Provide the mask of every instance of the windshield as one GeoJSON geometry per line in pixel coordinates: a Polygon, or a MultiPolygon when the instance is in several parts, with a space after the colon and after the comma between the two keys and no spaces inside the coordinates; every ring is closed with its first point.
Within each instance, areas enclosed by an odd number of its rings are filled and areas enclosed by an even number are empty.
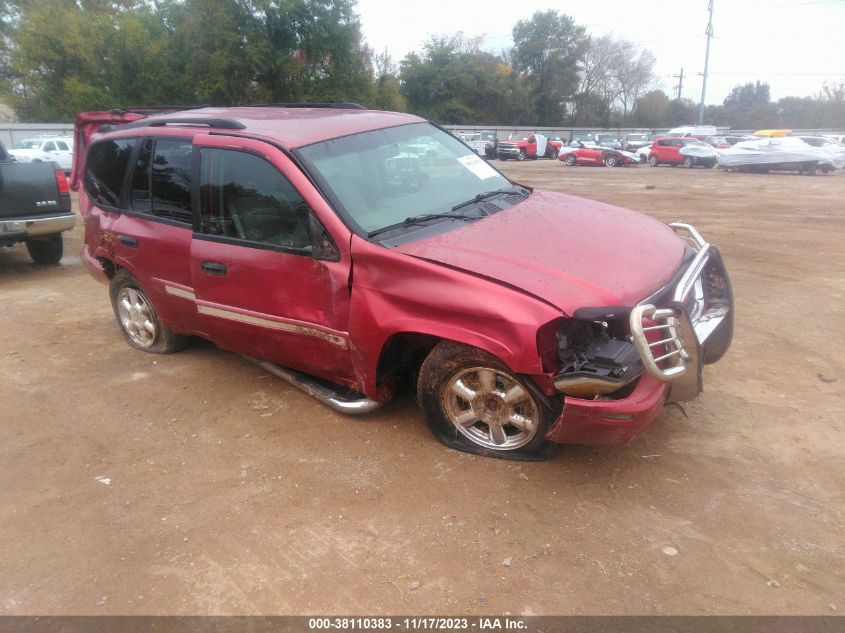
{"type": "Polygon", "coordinates": [[[627,139],[637,141],[644,140],[646,139],[646,135],[642,134],[630,134],[627,139]]]}
{"type": "Polygon", "coordinates": [[[424,214],[450,212],[454,206],[493,190],[513,188],[510,182],[455,138],[428,123],[419,123],[373,131],[325,141],[299,149],[299,153],[329,188],[354,223],[368,233],[402,222],[407,218],[424,214]]]}
{"type": "Polygon", "coordinates": [[[529,135],[525,134],[511,134],[508,138],[508,140],[525,141],[529,140],[529,135]]]}
{"type": "Polygon", "coordinates": [[[19,149],[23,150],[30,149],[39,149],[42,141],[38,140],[27,139],[17,143],[14,147],[14,149],[19,149]]]}

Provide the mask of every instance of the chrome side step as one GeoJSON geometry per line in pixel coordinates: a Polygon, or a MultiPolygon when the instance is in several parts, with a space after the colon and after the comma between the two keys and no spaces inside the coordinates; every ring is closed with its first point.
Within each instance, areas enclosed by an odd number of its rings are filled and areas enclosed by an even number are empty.
{"type": "Polygon", "coordinates": [[[256,359],[245,355],[240,355],[245,359],[255,364],[276,376],[284,380],[332,408],[342,413],[351,415],[366,414],[380,408],[386,403],[366,398],[351,400],[344,398],[331,389],[321,384],[305,374],[269,362],[256,359]]]}

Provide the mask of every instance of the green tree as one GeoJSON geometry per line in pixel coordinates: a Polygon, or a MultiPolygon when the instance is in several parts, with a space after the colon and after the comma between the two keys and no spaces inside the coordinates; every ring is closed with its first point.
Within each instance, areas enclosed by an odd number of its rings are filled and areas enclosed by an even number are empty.
{"type": "Polygon", "coordinates": [[[531,123],[542,125],[560,125],[566,114],[566,103],[572,101],[578,88],[579,76],[579,65],[588,44],[585,29],[575,24],[572,18],[553,10],[535,12],[530,19],[519,21],[514,27],[512,33],[514,44],[512,55],[514,69],[524,77],[529,86],[529,99],[528,108],[531,114],[531,123]]]}
{"type": "Polygon", "coordinates": [[[771,102],[769,84],[758,81],[735,86],[723,102],[722,118],[716,124],[727,125],[739,129],[746,129],[772,126],[776,124],[777,111],[775,106],[771,102]]]}
{"type": "Polygon", "coordinates": [[[468,40],[459,33],[452,36],[435,36],[426,43],[421,54],[411,53],[402,60],[400,74],[402,90],[411,111],[441,123],[453,124],[472,123],[492,124],[514,122],[517,108],[522,109],[524,96],[520,91],[511,68],[499,57],[480,50],[478,40],[468,40]]]}
{"type": "Polygon", "coordinates": [[[669,120],[669,115],[671,104],[669,97],[661,90],[651,90],[636,100],[633,121],[636,125],[653,129],[670,125],[669,120]]]}
{"type": "Polygon", "coordinates": [[[373,62],[374,70],[374,80],[368,102],[369,107],[390,111],[404,111],[407,107],[407,101],[401,91],[401,86],[398,75],[398,68],[393,62],[389,54],[386,51],[375,57],[373,62]]]}

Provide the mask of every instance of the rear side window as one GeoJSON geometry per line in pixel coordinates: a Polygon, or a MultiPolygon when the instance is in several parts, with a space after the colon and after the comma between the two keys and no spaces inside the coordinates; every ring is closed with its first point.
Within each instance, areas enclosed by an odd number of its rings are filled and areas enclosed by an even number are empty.
{"type": "Polygon", "coordinates": [[[157,139],[155,143],[151,171],[151,213],[156,216],[188,223],[192,223],[191,185],[192,144],[190,140],[180,139],[157,139]]]}
{"type": "Polygon", "coordinates": [[[59,150],[64,151],[69,151],[69,148],[67,144],[63,142],[57,140],[56,144],[59,150]]]}
{"type": "Polygon", "coordinates": [[[129,160],[138,139],[117,139],[103,141],[93,144],[90,149],[87,157],[84,182],[86,191],[92,200],[98,205],[116,208],[121,207],[120,195],[129,160]]]}

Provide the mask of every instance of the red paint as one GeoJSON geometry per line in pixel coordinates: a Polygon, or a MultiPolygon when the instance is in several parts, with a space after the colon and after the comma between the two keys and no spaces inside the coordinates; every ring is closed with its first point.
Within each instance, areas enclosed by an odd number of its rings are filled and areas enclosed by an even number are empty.
{"type": "Polygon", "coordinates": [[[634,390],[629,397],[618,400],[585,400],[573,398],[567,398],[564,403],[563,413],[546,435],[547,439],[560,443],[601,444],[617,444],[629,441],[642,432],[649,423],[660,413],[668,393],[669,387],[667,383],[661,382],[647,374],[643,374],[634,390]],[[611,418],[629,415],[631,419],[624,420],[611,418]]]}
{"type": "MultiPolygon", "coordinates": [[[[410,332],[459,342],[491,352],[516,373],[530,377],[546,395],[559,398],[551,383],[556,355],[538,346],[555,344],[554,323],[584,306],[631,306],[667,283],[681,264],[685,243],[659,221],[621,208],[556,193],[536,191],[517,206],[433,237],[389,249],[350,232],[298,165],[265,138],[287,149],[346,134],[422,121],[410,115],[354,110],[234,108],[191,111],[190,115],[235,119],[246,126],[235,133],[174,126],[126,129],[109,133],[114,137],[190,136],[196,147],[231,147],[260,154],[290,180],[330,235],[339,255],[336,262],[196,236],[191,227],[98,208],[81,189],[80,202],[86,229],[82,259],[95,278],[106,280],[103,262],[129,269],[144,287],[163,320],[173,331],[207,337],[222,347],[272,361],[357,390],[375,399],[388,399],[391,386],[378,382],[379,361],[390,339],[410,332]],[[225,278],[204,273],[202,263],[210,261],[226,264],[225,278]],[[120,237],[131,236],[138,244],[128,245],[120,237]]],[[[659,412],[668,388],[645,375],[629,398],[614,401],[567,398],[563,413],[547,436],[554,441],[597,443],[629,440],[659,412]],[[631,422],[605,420],[606,413],[631,413],[631,422]]],[[[77,120],[78,151],[95,138],[100,123],[138,120],[136,114],[84,113],[77,120]]],[[[83,165],[78,159],[74,166],[73,186],[78,189],[83,165]]],[[[184,112],[165,115],[167,119],[188,115],[184,112]]]]}
{"type": "Polygon", "coordinates": [[[628,165],[637,164],[638,161],[617,151],[598,147],[586,147],[568,148],[561,151],[558,156],[559,160],[566,163],[569,156],[573,158],[568,160],[570,163],[573,159],[575,165],[590,166],[604,166],[606,157],[611,155],[616,158],[618,164],[628,166],[628,165]]]}

